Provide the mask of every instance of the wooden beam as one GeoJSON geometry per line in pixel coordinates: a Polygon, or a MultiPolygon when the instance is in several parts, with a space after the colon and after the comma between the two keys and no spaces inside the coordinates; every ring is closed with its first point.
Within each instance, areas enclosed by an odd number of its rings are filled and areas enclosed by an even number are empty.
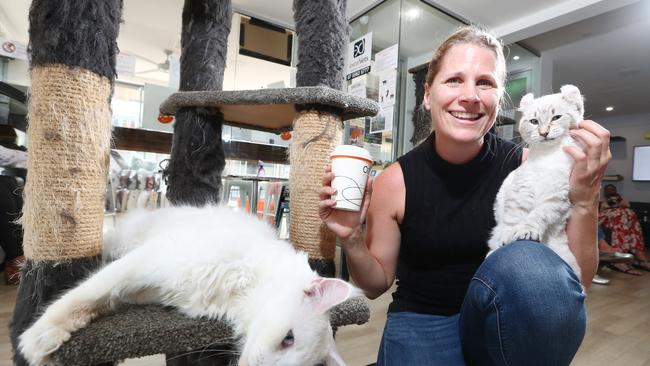
{"type": "MultiPolygon", "coordinates": [[[[113,134],[114,148],[124,150],[150,152],[169,154],[171,150],[173,135],[172,133],[148,130],[117,127],[114,127],[113,134]]],[[[238,141],[224,142],[223,145],[226,158],[236,160],[261,160],[265,162],[288,164],[288,148],[281,146],[269,145],[238,141]]]]}

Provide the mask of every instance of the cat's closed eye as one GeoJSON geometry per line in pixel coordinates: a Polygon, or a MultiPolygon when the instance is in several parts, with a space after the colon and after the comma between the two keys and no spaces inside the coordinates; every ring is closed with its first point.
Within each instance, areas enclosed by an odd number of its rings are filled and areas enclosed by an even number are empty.
{"type": "Polygon", "coordinates": [[[561,115],[554,115],[551,120],[554,121],[559,119],[563,116],[561,115]]]}
{"type": "Polygon", "coordinates": [[[291,347],[294,343],[294,338],[292,330],[289,330],[285,337],[283,339],[281,343],[281,348],[286,348],[291,347]]]}
{"type": "Polygon", "coordinates": [[[534,125],[538,125],[539,123],[540,122],[536,119],[530,119],[529,122],[534,125]]]}

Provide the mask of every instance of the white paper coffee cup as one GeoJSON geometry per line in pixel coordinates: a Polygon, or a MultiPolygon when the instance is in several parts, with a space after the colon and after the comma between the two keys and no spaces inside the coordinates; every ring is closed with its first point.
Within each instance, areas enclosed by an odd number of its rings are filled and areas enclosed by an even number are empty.
{"type": "Polygon", "coordinates": [[[337,201],[334,208],[343,210],[354,211],[360,211],[366,185],[368,173],[372,164],[372,157],[366,149],[352,145],[338,145],[330,155],[332,170],[335,176],[332,182],[332,187],[336,189],[336,194],[331,197],[337,201]]]}

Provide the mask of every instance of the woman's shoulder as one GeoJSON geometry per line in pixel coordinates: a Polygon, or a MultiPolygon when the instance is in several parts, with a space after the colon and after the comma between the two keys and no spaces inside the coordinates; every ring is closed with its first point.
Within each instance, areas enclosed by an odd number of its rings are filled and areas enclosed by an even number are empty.
{"type": "Polygon", "coordinates": [[[403,217],[405,198],[405,187],[402,169],[399,162],[395,162],[382,171],[375,179],[373,183],[373,193],[371,203],[371,208],[377,207],[381,207],[381,210],[389,214],[396,219],[398,223],[401,223],[403,217]]]}
{"type": "Polygon", "coordinates": [[[403,189],[404,187],[404,181],[403,172],[399,161],[396,161],[383,170],[375,179],[374,186],[377,187],[387,188],[392,190],[403,189]]]}

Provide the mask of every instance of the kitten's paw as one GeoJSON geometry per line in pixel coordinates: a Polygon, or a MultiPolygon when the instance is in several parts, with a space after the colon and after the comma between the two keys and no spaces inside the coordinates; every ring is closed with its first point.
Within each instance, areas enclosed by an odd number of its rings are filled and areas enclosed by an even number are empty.
{"type": "Polygon", "coordinates": [[[501,233],[495,233],[488,241],[488,246],[490,250],[490,254],[499,248],[500,248],[511,242],[510,235],[505,234],[501,233]]]}
{"type": "Polygon", "coordinates": [[[528,226],[522,226],[515,229],[513,233],[513,241],[518,240],[525,240],[532,241],[541,242],[541,235],[538,230],[532,227],[528,226]]]}
{"type": "Polygon", "coordinates": [[[65,330],[52,324],[36,322],[35,324],[23,333],[20,337],[19,347],[20,351],[31,366],[36,366],[45,365],[49,360],[49,356],[59,348],[66,341],[70,338],[71,334],[65,330]]]}

